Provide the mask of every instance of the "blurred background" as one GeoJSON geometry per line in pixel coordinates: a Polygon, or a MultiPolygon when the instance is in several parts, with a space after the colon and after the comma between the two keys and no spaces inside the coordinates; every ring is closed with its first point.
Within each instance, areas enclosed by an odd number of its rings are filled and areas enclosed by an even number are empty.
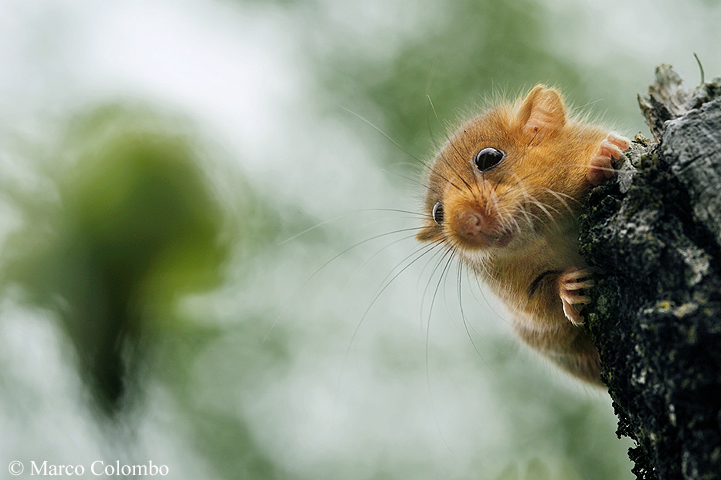
{"type": "Polygon", "coordinates": [[[167,465],[174,479],[631,479],[627,440],[617,440],[610,398],[603,392],[575,384],[515,342],[500,305],[438,251],[426,251],[412,239],[419,217],[421,169],[452,127],[495,94],[513,98],[540,81],[561,87],[572,105],[629,136],[647,132],[636,103],[660,63],[671,63],[690,86],[701,81],[694,53],[702,60],[708,78],[719,75],[721,7],[718,1],[661,2],[408,0],[133,0],[112,3],[83,0],[0,1],[0,431],[0,469],[15,461],[31,463],[84,465],[88,479],[92,462],[167,465]]]}

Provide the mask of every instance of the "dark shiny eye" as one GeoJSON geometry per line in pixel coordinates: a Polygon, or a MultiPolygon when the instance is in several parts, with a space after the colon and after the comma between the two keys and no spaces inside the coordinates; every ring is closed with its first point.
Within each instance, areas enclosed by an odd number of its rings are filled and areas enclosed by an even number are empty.
{"type": "Polygon", "coordinates": [[[478,169],[482,172],[484,172],[498,165],[506,156],[505,152],[492,147],[487,147],[478,152],[473,158],[473,162],[478,169]]]}
{"type": "Polygon", "coordinates": [[[442,225],[443,219],[443,207],[441,202],[437,202],[434,206],[432,212],[432,216],[434,220],[438,225],[442,225]]]}

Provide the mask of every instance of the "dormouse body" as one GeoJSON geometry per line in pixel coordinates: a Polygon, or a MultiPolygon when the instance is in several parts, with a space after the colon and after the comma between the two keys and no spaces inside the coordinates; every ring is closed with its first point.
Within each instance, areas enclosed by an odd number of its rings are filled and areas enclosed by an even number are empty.
{"type": "Polygon", "coordinates": [[[578,220],[582,200],[592,187],[613,176],[613,163],[629,145],[628,140],[603,128],[570,117],[560,92],[539,84],[516,103],[503,103],[468,121],[455,132],[437,155],[429,170],[425,203],[427,219],[417,239],[443,245],[487,284],[510,310],[514,329],[522,340],[580,379],[600,385],[600,366],[598,353],[590,337],[582,327],[583,319],[574,306],[589,302],[585,291],[593,286],[578,250],[578,220]]]}

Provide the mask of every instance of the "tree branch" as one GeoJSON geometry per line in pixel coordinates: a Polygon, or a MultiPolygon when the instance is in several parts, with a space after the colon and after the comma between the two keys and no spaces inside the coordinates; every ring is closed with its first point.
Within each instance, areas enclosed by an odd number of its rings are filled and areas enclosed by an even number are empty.
{"type": "Polygon", "coordinates": [[[671,67],[660,66],[647,96],[638,99],[656,142],[637,136],[617,181],[596,188],[589,197],[582,220],[580,246],[588,264],[597,267],[597,281],[592,293],[594,302],[586,314],[588,327],[599,347],[603,368],[603,380],[607,384],[619,422],[617,434],[630,437],[637,443],[629,452],[637,479],[721,479],[721,78],[688,91],[671,67]]]}

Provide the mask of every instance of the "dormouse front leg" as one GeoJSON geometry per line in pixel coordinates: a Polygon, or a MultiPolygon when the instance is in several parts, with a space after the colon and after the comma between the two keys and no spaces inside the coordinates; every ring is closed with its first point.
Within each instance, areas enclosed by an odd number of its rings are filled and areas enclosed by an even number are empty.
{"type": "MultiPolygon", "coordinates": [[[[558,284],[559,295],[562,301],[564,314],[573,325],[583,325],[584,319],[573,306],[586,304],[590,302],[590,298],[585,291],[593,286],[593,282],[590,278],[590,272],[586,269],[573,267],[564,271],[559,277],[558,284]]],[[[613,162],[621,157],[624,151],[630,147],[630,141],[616,132],[610,132],[601,142],[597,151],[589,163],[586,173],[587,180],[593,185],[597,185],[612,177],[615,173],[613,162]]]]}

